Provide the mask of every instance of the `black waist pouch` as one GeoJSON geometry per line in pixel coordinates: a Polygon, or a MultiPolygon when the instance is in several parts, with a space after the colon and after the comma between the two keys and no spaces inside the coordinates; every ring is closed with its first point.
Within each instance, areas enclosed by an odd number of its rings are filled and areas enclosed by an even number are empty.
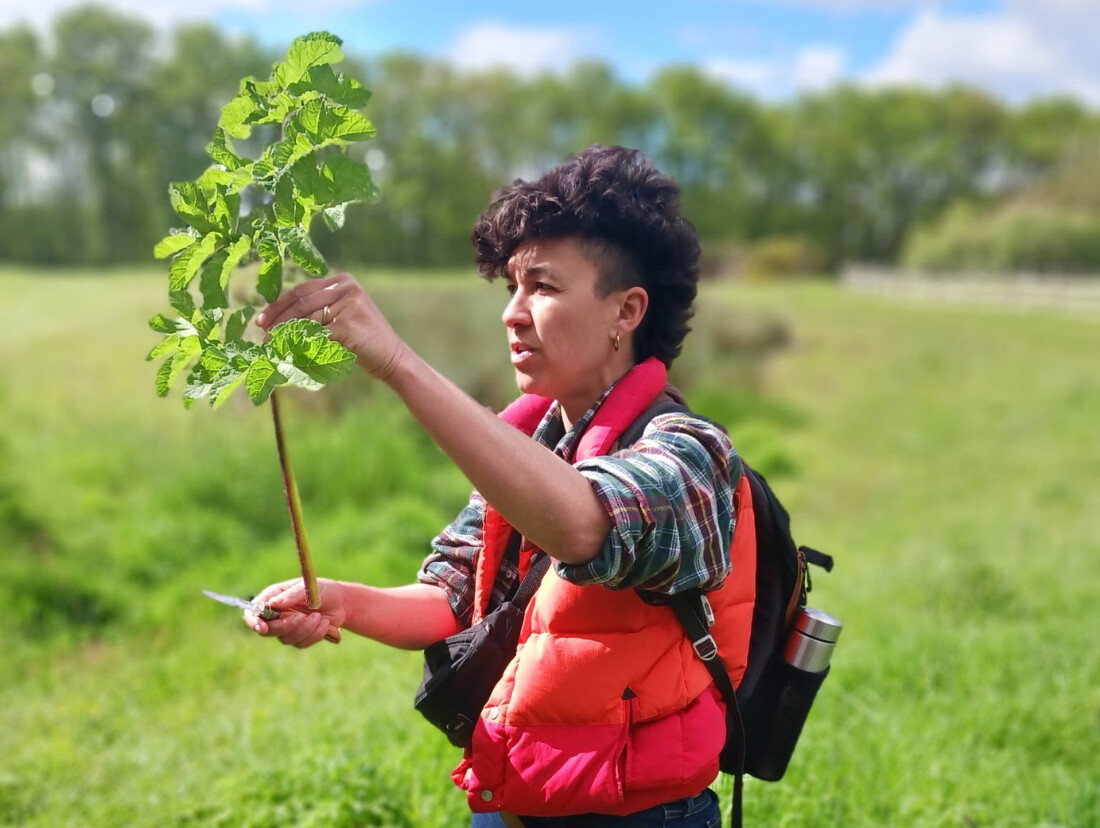
{"type": "Polygon", "coordinates": [[[424,674],[413,705],[426,719],[445,733],[452,744],[467,748],[471,743],[474,725],[492,690],[515,653],[525,611],[549,565],[549,557],[543,555],[531,568],[511,601],[502,604],[486,616],[481,623],[432,644],[424,652],[424,674]]]}

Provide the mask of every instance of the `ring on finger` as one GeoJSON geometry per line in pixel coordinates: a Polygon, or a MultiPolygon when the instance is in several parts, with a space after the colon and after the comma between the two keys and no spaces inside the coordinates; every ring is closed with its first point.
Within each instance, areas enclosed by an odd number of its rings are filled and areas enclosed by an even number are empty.
{"type": "Polygon", "coordinates": [[[322,325],[327,325],[330,319],[331,310],[329,305],[325,305],[322,311],[322,317],[321,321],[322,325]]]}

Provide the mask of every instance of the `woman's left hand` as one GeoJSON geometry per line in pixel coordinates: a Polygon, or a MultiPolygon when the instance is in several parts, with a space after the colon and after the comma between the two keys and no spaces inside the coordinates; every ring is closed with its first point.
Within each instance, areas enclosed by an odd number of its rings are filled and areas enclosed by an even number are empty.
{"type": "Polygon", "coordinates": [[[318,321],[329,329],[332,337],[354,353],[360,366],[374,377],[384,381],[393,373],[408,347],[394,331],[366,291],[350,274],[342,273],[331,277],[307,280],[286,291],[256,317],[256,324],[266,331],[283,322],[298,318],[308,318],[318,321]]]}
{"type": "Polygon", "coordinates": [[[283,644],[304,648],[326,639],[338,644],[341,638],[339,629],[345,622],[347,614],[341,582],[319,578],[318,585],[322,601],[320,607],[315,610],[309,607],[306,590],[302,579],[298,578],[268,586],[255,598],[254,603],[264,603],[280,613],[277,618],[264,620],[253,610],[245,610],[244,622],[260,635],[277,637],[283,644]]]}

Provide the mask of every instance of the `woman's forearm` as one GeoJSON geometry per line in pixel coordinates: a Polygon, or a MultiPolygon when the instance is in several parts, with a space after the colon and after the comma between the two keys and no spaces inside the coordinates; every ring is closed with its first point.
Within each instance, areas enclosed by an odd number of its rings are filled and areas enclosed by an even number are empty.
{"type": "Polygon", "coordinates": [[[387,383],[402,399],[408,409],[490,503],[532,542],[561,561],[575,565],[589,561],[601,550],[612,523],[583,476],[562,459],[501,420],[428,365],[399,338],[361,286],[347,273],[324,279],[309,280],[290,289],[257,316],[257,324],[266,331],[284,321],[304,317],[326,320],[333,337],[354,352],[361,367],[374,377],[387,383]]]}
{"type": "Polygon", "coordinates": [[[345,615],[343,628],[392,646],[405,649],[421,649],[458,631],[460,626],[442,589],[428,584],[414,584],[390,588],[380,588],[352,582],[339,582],[345,615]]]}
{"type": "Polygon", "coordinates": [[[580,564],[589,561],[599,552],[611,528],[611,521],[583,475],[555,454],[506,423],[437,372],[410,349],[405,349],[386,380],[429,434],[465,474],[478,491],[514,526],[537,546],[565,563],[580,564]]]}

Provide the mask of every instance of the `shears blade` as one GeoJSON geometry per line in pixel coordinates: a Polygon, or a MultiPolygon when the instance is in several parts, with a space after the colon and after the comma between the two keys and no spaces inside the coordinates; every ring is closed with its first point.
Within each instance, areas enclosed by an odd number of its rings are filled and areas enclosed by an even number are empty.
{"type": "Polygon", "coordinates": [[[245,610],[251,611],[258,617],[264,620],[273,620],[280,616],[279,611],[272,609],[265,601],[251,601],[232,596],[222,594],[207,590],[203,590],[203,594],[218,602],[245,610]]]}

